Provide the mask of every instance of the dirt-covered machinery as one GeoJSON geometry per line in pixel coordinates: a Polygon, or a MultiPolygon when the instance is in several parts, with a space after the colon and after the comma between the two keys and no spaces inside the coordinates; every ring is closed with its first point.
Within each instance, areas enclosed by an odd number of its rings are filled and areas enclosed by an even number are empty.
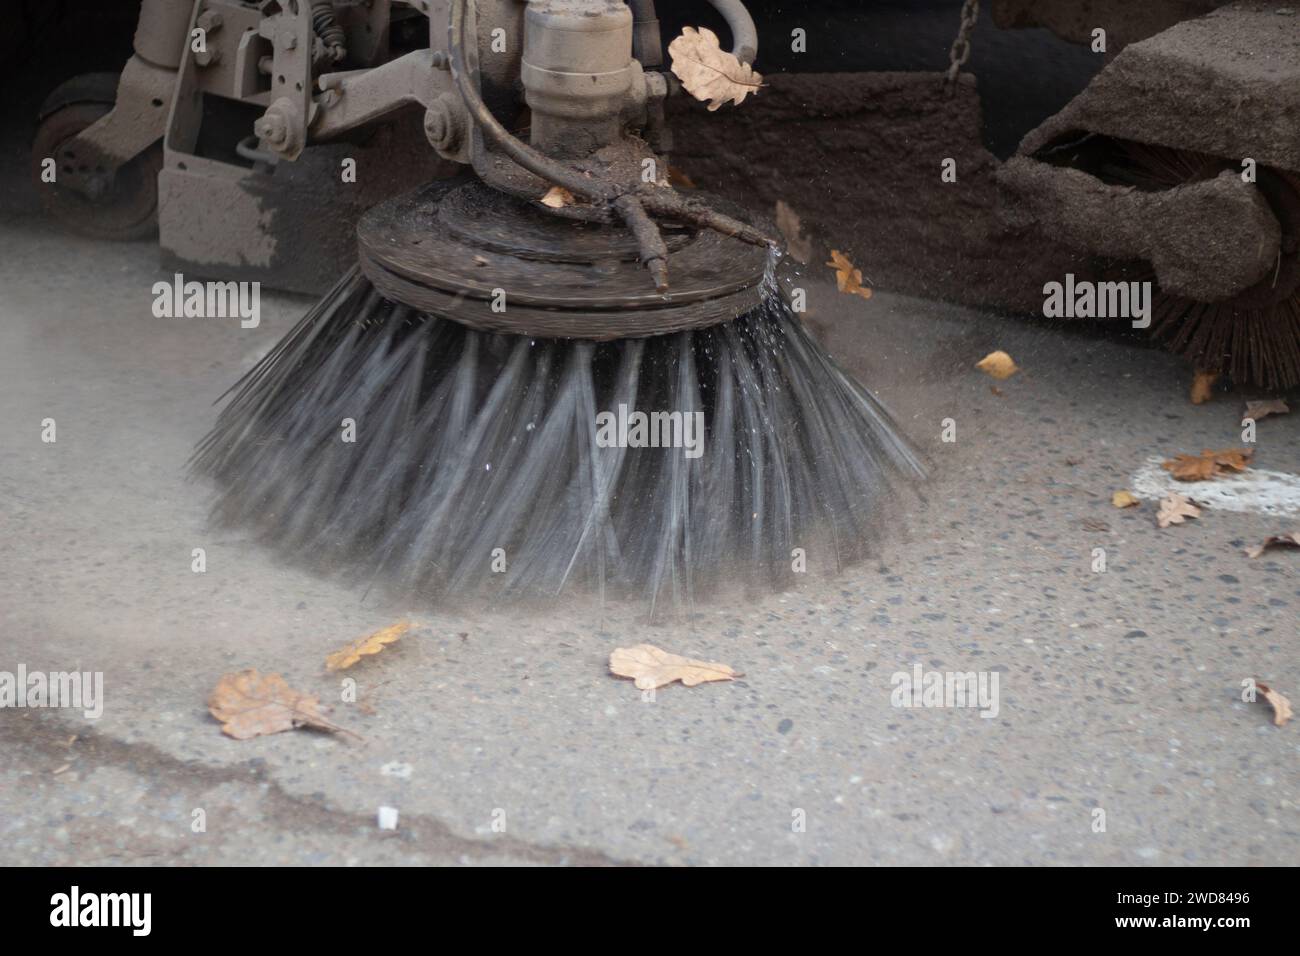
{"type": "MultiPolygon", "coordinates": [[[[159,224],[164,263],[198,274],[262,279],[282,288],[319,292],[355,257],[352,223],[378,202],[469,164],[494,191],[522,195],[543,184],[470,121],[451,79],[447,34],[450,0],[144,0],[132,58],[120,76],[80,76],[56,90],[46,103],[32,161],[59,160],[58,186],[40,190],[50,210],[76,228],[105,236],[137,236],[159,224]]],[[[1300,13],[1282,2],[1203,0],[992,0],[992,19],[999,27],[1045,27],[1071,42],[1103,45],[1106,65],[1080,96],[1030,134],[998,172],[1007,224],[1022,234],[1039,233],[1092,256],[1099,275],[1151,280],[1159,292],[1150,332],[1201,369],[1278,389],[1300,385],[1300,13]]],[[[620,163],[666,155],[670,145],[662,109],[676,82],[665,69],[653,0],[611,0],[607,17],[631,20],[632,57],[604,44],[600,28],[580,33],[583,90],[564,86],[575,52],[542,26],[564,3],[477,0],[468,7],[476,43],[465,53],[485,109],[514,134],[562,157],[577,124],[589,135],[609,137],[616,126],[638,129],[645,150],[622,151],[620,163]]],[[[737,54],[756,42],[752,20],[735,0],[709,0],[727,19],[737,54]]],[[[558,255],[544,235],[507,225],[533,262],[558,255]]],[[[979,3],[967,0],[955,52],[969,48],[979,3]]],[[[460,203],[447,229],[474,232],[475,203],[460,203]]],[[[802,176],[798,151],[791,151],[781,175],[802,176]]],[[[671,227],[663,235],[670,251],[684,239],[671,227]]]]}
{"type": "MultiPolygon", "coordinates": [[[[74,228],[107,238],[135,238],[159,227],[164,264],[228,278],[264,279],[281,288],[320,292],[355,260],[354,221],[381,200],[470,166],[479,182],[443,203],[431,240],[519,253],[520,262],[568,263],[567,279],[552,269],[537,307],[581,303],[593,309],[618,309],[664,285],[670,263],[677,264],[674,296],[719,300],[755,283],[763,258],[724,249],[669,226],[662,238],[654,218],[719,228],[720,214],[680,198],[666,183],[664,100],[678,85],[663,65],[660,31],[651,0],[584,2],[573,0],[476,0],[463,7],[462,33],[449,36],[456,0],[144,0],[131,58],[118,78],[92,74],[68,81],[46,100],[32,157],[46,208],[74,228]],[[607,274],[584,275],[596,251],[577,248],[548,219],[622,219],[632,226],[631,259],[649,263],[657,283],[629,279],[618,296],[607,274]],[[502,197],[539,198],[555,185],[588,202],[519,217],[502,197]],[[57,164],[57,182],[40,181],[50,158],[57,164]],[[593,299],[595,284],[608,294],[593,299]]],[[[737,54],[748,63],[757,49],[754,25],[739,0],[707,0],[728,20],[737,54]]],[[[472,276],[428,278],[461,292],[472,276]]],[[[742,225],[727,219],[724,232],[744,232],[742,225]]]]}
{"type": "Polygon", "coordinates": [[[1008,24],[1044,24],[1079,42],[1095,42],[1100,23],[1120,24],[1117,40],[1129,39],[1082,94],[1028,135],[998,173],[1010,222],[1034,228],[1096,256],[1102,275],[1152,282],[1158,292],[1151,321],[1151,334],[1207,373],[1227,372],[1236,383],[1289,389],[1300,384],[1300,9],[1274,2],[1156,2],[1107,18],[1102,4],[1031,3],[1027,0],[1002,0],[994,9],[1008,24]]]}
{"type": "Polygon", "coordinates": [[[355,256],[351,225],[363,210],[394,193],[448,172],[424,138],[418,116],[446,88],[445,73],[428,49],[430,33],[445,28],[445,3],[357,2],[330,3],[319,0],[143,0],[131,56],[121,73],[76,76],[53,91],[43,105],[32,157],[34,172],[52,156],[58,162],[58,184],[38,189],[47,210],[75,230],[105,238],[133,238],[159,231],[164,264],[200,274],[262,280],[281,288],[314,293],[328,286],[355,256]]]}

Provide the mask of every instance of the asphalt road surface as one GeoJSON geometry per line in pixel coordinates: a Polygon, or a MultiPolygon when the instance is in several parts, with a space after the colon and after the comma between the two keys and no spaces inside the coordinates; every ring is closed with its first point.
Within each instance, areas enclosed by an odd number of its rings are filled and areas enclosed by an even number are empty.
{"type": "Polygon", "coordinates": [[[1167,354],[1109,337],[880,293],[868,301],[838,294],[820,266],[807,277],[811,315],[835,354],[888,403],[933,468],[922,499],[900,499],[887,515],[871,561],[781,595],[721,598],[652,625],[638,607],[572,602],[544,613],[498,608],[458,612],[393,603],[380,593],[279,565],[243,533],[208,526],[208,488],[185,481],[184,462],[215,416],[212,401],[298,318],[308,301],[264,292],[260,326],[243,330],[236,319],[156,319],[150,309],[159,272],[153,243],[107,244],[70,237],[45,221],[13,177],[7,179],[0,228],[0,671],[102,671],[105,709],[97,720],[70,709],[0,709],[0,864],[200,863],[681,864],[1283,864],[1300,859],[1300,726],[1274,727],[1267,705],[1242,701],[1243,682],[1255,677],[1300,700],[1300,551],[1274,550],[1250,560],[1242,549],[1300,524],[1300,501],[1286,491],[1300,469],[1300,413],[1259,422],[1255,468],[1279,473],[1270,506],[1242,494],[1242,510],[1215,506],[1181,527],[1156,528],[1154,502],[1120,511],[1109,502],[1157,457],[1239,445],[1244,391],[1189,405],[1187,369],[1167,354]],[[223,736],[204,704],[219,676],[246,666],[277,673],[332,705],[332,716],[365,739],[298,731],[241,742],[223,736]],[[642,694],[606,671],[611,649],[641,642],[735,666],[742,680],[642,694]],[[997,708],[894,706],[894,674],[975,672],[998,682],[997,708]],[[416,632],[354,669],[360,699],[342,703],[339,679],[322,668],[326,652],[408,614],[420,621],[416,632]],[[972,367],[993,348],[1009,351],[1023,371],[999,384],[972,367]],[[396,830],[378,828],[380,806],[398,810],[396,830]],[[57,442],[40,440],[45,418],[57,421],[57,442]],[[190,570],[195,547],[206,549],[206,572],[190,570]],[[945,418],[955,423],[955,442],[940,440],[945,418]]]}

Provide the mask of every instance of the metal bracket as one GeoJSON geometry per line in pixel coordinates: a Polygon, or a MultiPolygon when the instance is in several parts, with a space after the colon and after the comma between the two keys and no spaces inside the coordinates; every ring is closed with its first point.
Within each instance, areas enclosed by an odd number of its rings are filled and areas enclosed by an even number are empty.
{"type": "Polygon", "coordinates": [[[149,64],[136,55],[126,62],[119,81],[115,106],[108,114],[59,147],[55,157],[60,170],[60,185],[94,199],[111,188],[118,169],[163,137],[177,77],[175,71],[149,64]]]}
{"type": "Polygon", "coordinates": [[[271,105],[253,127],[265,147],[287,159],[297,159],[307,142],[307,130],[312,120],[313,108],[311,85],[312,55],[314,36],[311,21],[311,6],[309,0],[268,0],[262,5],[263,17],[258,28],[259,34],[273,44],[271,79],[271,105]]]}
{"type": "Polygon", "coordinates": [[[378,67],[323,74],[317,84],[324,94],[317,98],[318,113],[310,129],[312,141],[325,140],[388,115],[408,105],[417,104],[429,109],[441,94],[450,92],[450,75],[436,65],[446,55],[430,50],[418,50],[378,67]]]}

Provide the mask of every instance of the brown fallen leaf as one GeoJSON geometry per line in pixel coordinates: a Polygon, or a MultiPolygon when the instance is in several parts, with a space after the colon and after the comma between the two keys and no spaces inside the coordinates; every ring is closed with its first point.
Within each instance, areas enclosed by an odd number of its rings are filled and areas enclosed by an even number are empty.
{"type": "Polygon", "coordinates": [[[721,49],[719,39],[711,29],[688,27],[669,44],[668,50],[671,60],[671,68],[686,90],[698,100],[709,102],[708,111],[715,111],[728,100],[738,106],[750,93],[756,92],[762,85],[762,77],[749,66],[740,62],[732,53],[721,49]]]}
{"type": "Polygon", "coordinates": [[[1190,401],[1194,404],[1202,404],[1209,401],[1213,396],[1213,387],[1220,376],[1219,372],[1196,370],[1190,390],[1190,401]]]}
{"type": "Polygon", "coordinates": [[[1293,548],[1300,548],[1300,532],[1271,536],[1264,540],[1261,544],[1245,549],[1245,554],[1252,559],[1260,557],[1263,553],[1273,547],[1293,548]]]}
{"type": "Polygon", "coordinates": [[[1136,506],[1140,504],[1140,500],[1130,492],[1126,490],[1121,490],[1113,493],[1111,501],[1113,506],[1120,509],[1136,506]]]}
{"type": "Polygon", "coordinates": [[[1243,416],[1257,421],[1270,415],[1277,415],[1288,414],[1290,410],[1286,402],[1280,399],[1252,401],[1247,403],[1243,416]]]}
{"type": "Polygon", "coordinates": [[[1198,456],[1182,454],[1163,462],[1162,466],[1177,480],[1190,481],[1208,480],[1230,471],[1240,472],[1245,470],[1254,453],[1253,449],[1226,449],[1218,451],[1205,450],[1198,456]]]}
{"type": "Polygon", "coordinates": [[[633,679],[638,689],[646,690],[661,687],[678,680],[688,687],[709,681],[732,680],[743,675],[724,664],[696,660],[669,653],[650,644],[640,644],[632,647],[615,649],[610,655],[609,668],[614,675],[633,679]]]}
{"type": "Polygon", "coordinates": [[[208,705],[211,715],[222,723],[222,731],[235,739],[243,740],[304,726],[322,730],[348,732],[322,716],[320,703],[316,697],[293,690],[280,674],[261,674],[255,668],[222,676],[208,697],[208,705]]]}
{"type": "Polygon", "coordinates": [[[364,657],[380,653],[386,645],[394,643],[412,627],[410,620],[403,620],[365,636],[328,655],[325,662],[327,670],[334,671],[350,668],[364,657]]]}
{"type": "Polygon", "coordinates": [[[1212,458],[1204,458],[1200,456],[1181,455],[1162,463],[1162,467],[1169,471],[1176,480],[1195,481],[1210,479],[1219,473],[1219,468],[1212,458]]]}
{"type": "Polygon", "coordinates": [[[1245,471],[1254,453],[1253,449],[1242,448],[1238,449],[1226,449],[1215,452],[1203,451],[1202,455],[1212,454],[1216,463],[1223,468],[1239,472],[1245,471]]]}
{"type": "Polygon", "coordinates": [[[1188,518],[1198,518],[1202,511],[1186,497],[1180,494],[1171,492],[1168,497],[1161,502],[1157,518],[1158,527],[1165,528],[1172,524],[1181,524],[1188,518]]]}
{"type": "Polygon", "coordinates": [[[694,189],[698,188],[696,184],[686,172],[675,166],[669,164],[667,168],[668,183],[672,186],[681,189],[694,189]]]}
{"type": "Polygon", "coordinates": [[[1005,380],[1020,370],[1008,353],[999,350],[991,353],[976,363],[975,367],[980,370],[999,380],[1005,380]]]}
{"type": "Polygon", "coordinates": [[[557,185],[550,188],[547,192],[538,202],[550,208],[559,208],[575,204],[575,198],[572,193],[563,187],[557,185]]]}
{"type": "Polygon", "coordinates": [[[1273,723],[1277,726],[1283,726],[1294,716],[1289,699],[1266,684],[1256,681],[1256,687],[1263,695],[1274,711],[1273,723]]]}
{"type": "Polygon", "coordinates": [[[865,299],[870,299],[872,295],[872,290],[862,285],[863,275],[844,254],[836,250],[831,250],[831,261],[824,264],[835,270],[837,287],[840,292],[858,295],[865,299]]]}
{"type": "Polygon", "coordinates": [[[799,262],[809,263],[813,255],[811,239],[802,234],[800,217],[783,200],[777,200],[775,211],[775,223],[781,235],[785,238],[788,253],[799,262]]]}

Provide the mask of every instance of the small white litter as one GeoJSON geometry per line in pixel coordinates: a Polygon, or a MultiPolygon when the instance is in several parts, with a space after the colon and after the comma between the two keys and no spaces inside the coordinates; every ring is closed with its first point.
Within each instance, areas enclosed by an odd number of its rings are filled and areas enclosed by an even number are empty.
{"type": "Polygon", "coordinates": [[[378,811],[378,825],[381,830],[387,830],[394,831],[397,829],[399,812],[396,808],[385,806],[381,806],[378,811]]]}

